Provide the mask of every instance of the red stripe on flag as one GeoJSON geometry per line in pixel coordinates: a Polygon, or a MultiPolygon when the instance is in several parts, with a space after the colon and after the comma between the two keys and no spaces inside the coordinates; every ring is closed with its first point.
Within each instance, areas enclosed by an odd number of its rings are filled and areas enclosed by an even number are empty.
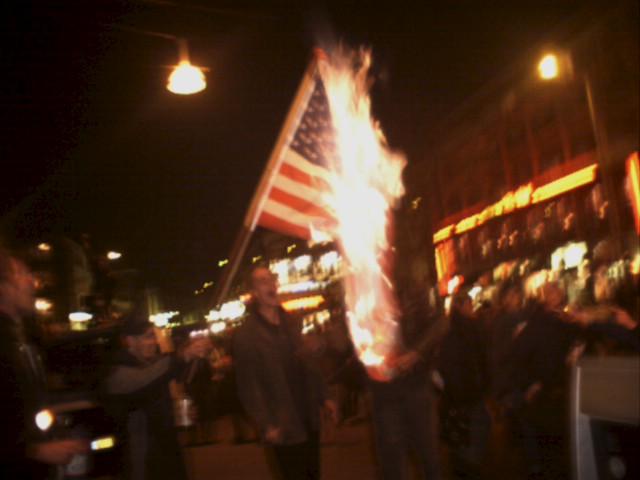
{"type": "Polygon", "coordinates": [[[325,190],[329,191],[329,186],[325,180],[317,176],[313,176],[284,161],[280,168],[279,174],[284,176],[294,181],[315,189],[325,190]]]}
{"type": "Polygon", "coordinates": [[[263,211],[259,217],[258,224],[266,228],[288,235],[308,240],[310,237],[310,233],[309,229],[286,221],[267,212],[263,211]]]}
{"type": "Polygon", "coordinates": [[[302,199],[282,190],[275,186],[274,186],[269,194],[269,198],[312,217],[316,217],[325,220],[329,220],[333,219],[333,216],[323,208],[309,201],[302,199]]]}

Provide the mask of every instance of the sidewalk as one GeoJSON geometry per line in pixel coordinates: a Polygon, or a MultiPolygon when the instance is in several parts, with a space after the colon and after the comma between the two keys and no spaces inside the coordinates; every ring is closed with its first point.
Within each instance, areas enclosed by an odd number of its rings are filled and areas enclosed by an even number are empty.
{"type": "MultiPolygon", "coordinates": [[[[187,465],[191,480],[212,479],[221,480],[272,479],[262,444],[254,443],[237,445],[233,443],[233,429],[229,417],[219,419],[217,433],[220,441],[212,444],[188,446],[184,449],[187,465]]],[[[360,418],[337,427],[328,422],[323,432],[321,452],[322,478],[326,480],[376,480],[376,461],[373,448],[373,440],[369,418],[360,418]]],[[[497,429],[492,432],[485,459],[484,477],[499,480],[513,480],[519,477],[518,459],[513,456],[513,448],[509,444],[510,440],[503,430],[497,429]]],[[[444,480],[452,478],[446,461],[447,455],[446,447],[442,444],[441,451],[442,470],[444,480]]],[[[413,472],[415,479],[420,478],[413,472]]]]}
{"type": "MultiPolygon", "coordinates": [[[[225,417],[218,422],[220,443],[186,447],[184,451],[188,469],[191,480],[209,479],[226,480],[271,479],[268,463],[262,445],[257,443],[237,445],[232,443],[232,429],[230,420],[225,417]]],[[[375,478],[375,462],[370,439],[369,424],[365,420],[351,424],[327,428],[323,435],[321,454],[322,478],[334,480],[369,480],[375,478]]]]}

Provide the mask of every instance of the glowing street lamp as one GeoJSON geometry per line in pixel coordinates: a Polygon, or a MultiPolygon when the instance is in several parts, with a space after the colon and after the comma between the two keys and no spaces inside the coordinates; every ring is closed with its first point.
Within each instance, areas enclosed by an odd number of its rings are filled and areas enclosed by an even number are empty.
{"type": "Polygon", "coordinates": [[[177,94],[186,95],[198,93],[206,88],[206,82],[204,74],[201,69],[190,64],[189,60],[182,60],[170,75],[167,84],[167,89],[171,92],[177,94]]]}
{"type": "Polygon", "coordinates": [[[189,60],[188,49],[186,40],[166,33],[147,30],[121,25],[116,25],[117,29],[137,34],[161,38],[168,40],[177,42],[179,50],[179,63],[173,69],[168,79],[166,87],[171,93],[182,95],[187,95],[197,93],[206,88],[206,79],[202,68],[192,65],[189,60]]]}
{"type": "Polygon", "coordinates": [[[538,72],[540,77],[545,80],[555,79],[559,74],[559,63],[557,55],[550,53],[544,56],[538,63],[538,72]]]}
{"type": "Polygon", "coordinates": [[[172,93],[183,95],[188,95],[198,93],[206,88],[206,79],[202,69],[191,64],[189,58],[187,45],[186,41],[182,39],[178,39],[180,54],[180,62],[173,70],[168,79],[167,88],[172,93]]]}

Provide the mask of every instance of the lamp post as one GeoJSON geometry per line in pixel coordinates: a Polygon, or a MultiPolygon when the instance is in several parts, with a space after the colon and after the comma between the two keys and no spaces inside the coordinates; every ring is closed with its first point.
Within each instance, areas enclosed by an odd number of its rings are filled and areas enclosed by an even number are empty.
{"type": "MultiPolygon", "coordinates": [[[[580,72],[587,103],[591,127],[595,142],[596,154],[605,195],[609,202],[610,212],[609,218],[613,236],[613,243],[617,257],[621,254],[621,230],[619,214],[619,207],[613,179],[608,143],[608,137],[601,118],[594,94],[591,78],[587,70],[580,72]]],[[[570,52],[549,52],[542,56],[537,65],[538,75],[543,81],[551,81],[563,77],[574,78],[573,64],[570,52]]]]}
{"type": "Polygon", "coordinates": [[[179,50],[180,59],[179,63],[174,69],[170,75],[167,84],[167,89],[173,93],[183,95],[198,93],[206,88],[206,80],[202,69],[191,64],[189,59],[187,43],[185,39],[177,39],[179,50]]]}
{"type": "Polygon", "coordinates": [[[171,93],[182,95],[188,95],[197,93],[202,91],[207,87],[206,78],[204,72],[206,69],[192,65],[189,58],[188,45],[186,39],[169,34],[130,27],[117,24],[116,28],[129,32],[143,35],[156,37],[177,42],[179,54],[179,62],[173,69],[168,78],[166,87],[171,93]]]}

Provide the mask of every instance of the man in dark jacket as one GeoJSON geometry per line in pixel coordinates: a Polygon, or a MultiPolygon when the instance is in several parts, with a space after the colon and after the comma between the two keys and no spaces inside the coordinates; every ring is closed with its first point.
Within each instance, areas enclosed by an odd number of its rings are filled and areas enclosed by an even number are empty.
{"type": "Polygon", "coordinates": [[[335,413],[335,405],[326,399],[320,375],[310,367],[307,355],[303,348],[300,329],[279,305],[276,277],[267,268],[259,267],[252,272],[250,281],[253,300],[250,314],[234,336],[234,355],[239,396],[247,412],[254,420],[264,441],[272,447],[276,463],[283,477],[288,480],[319,479],[319,412],[323,404],[335,413]]]}
{"type": "Polygon", "coordinates": [[[32,346],[28,344],[23,319],[33,313],[34,299],[34,279],[23,264],[0,249],[0,410],[2,416],[0,420],[0,479],[27,479],[47,478],[48,466],[69,464],[74,455],[86,452],[88,448],[86,443],[78,440],[38,441],[35,435],[35,423],[34,418],[39,406],[38,402],[44,393],[44,380],[41,368],[38,364],[39,357],[32,346]]]}
{"type": "Polygon", "coordinates": [[[452,449],[454,473],[461,478],[479,478],[481,464],[487,444],[490,430],[490,417],[484,403],[489,384],[486,348],[486,336],[474,315],[471,298],[464,291],[453,296],[450,315],[450,327],[442,342],[438,363],[438,370],[443,382],[443,414],[448,415],[442,421],[451,420],[448,425],[455,426],[458,419],[468,427],[459,431],[449,432],[445,428],[444,433],[455,434],[449,436],[452,449]],[[454,412],[461,415],[454,420],[449,414],[454,412]]]}
{"type": "Polygon", "coordinates": [[[530,477],[549,478],[564,478],[567,474],[563,456],[567,447],[565,430],[568,420],[568,375],[567,358],[573,344],[580,334],[579,328],[564,319],[564,294],[557,284],[550,282],[543,287],[542,303],[534,302],[527,307],[526,322],[521,329],[515,331],[515,338],[504,360],[511,370],[499,392],[499,400],[518,424],[524,449],[526,465],[530,477]]]}
{"type": "Polygon", "coordinates": [[[489,353],[491,384],[492,395],[498,398],[504,388],[511,370],[506,358],[510,351],[512,343],[516,337],[515,333],[526,325],[527,317],[524,308],[524,296],[521,286],[517,283],[503,285],[500,295],[501,310],[491,326],[489,353]]]}
{"type": "Polygon", "coordinates": [[[126,478],[137,480],[165,479],[170,480],[186,480],[187,476],[175,428],[172,399],[169,386],[171,380],[177,378],[186,366],[185,361],[204,356],[206,349],[206,339],[199,339],[188,344],[179,357],[159,355],[153,324],[144,315],[134,314],[125,320],[123,335],[126,348],[117,353],[104,382],[105,402],[119,425],[121,436],[124,440],[124,461],[126,478]]]}
{"type": "Polygon", "coordinates": [[[396,353],[388,363],[396,374],[388,383],[368,379],[373,402],[373,418],[377,453],[383,479],[400,480],[409,478],[408,460],[411,454],[415,455],[420,473],[425,480],[436,480],[440,478],[438,443],[438,426],[435,395],[430,380],[434,352],[446,330],[446,320],[429,312],[427,301],[418,285],[399,285],[402,313],[399,319],[400,336],[396,353]]]}

